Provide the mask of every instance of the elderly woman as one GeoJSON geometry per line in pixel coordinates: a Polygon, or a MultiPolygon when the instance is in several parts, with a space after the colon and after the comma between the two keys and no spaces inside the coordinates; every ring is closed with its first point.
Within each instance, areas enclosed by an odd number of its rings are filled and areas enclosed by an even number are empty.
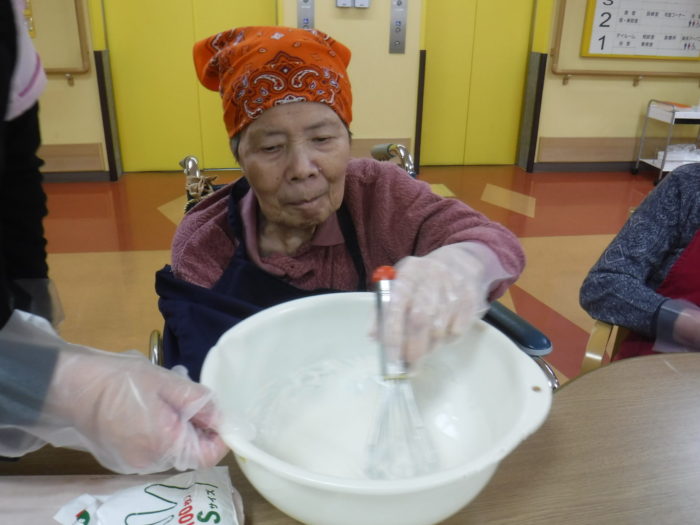
{"type": "Polygon", "coordinates": [[[614,356],[614,360],[663,352],[700,351],[700,230],[700,163],[683,165],[666,176],[633,213],[590,271],[583,283],[580,292],[580,304],[593,318],[628,328],[630,332],[614,356]]]}
{"type": "Polygon", "coordinates": [[[347,74],[350,50],[320,31],[277,27],[244,27],[220,33],[194,45],[196,71],[203,86],[220,92],[231,146],[245,177],[207,197],[184,218],[173,240],[172,266],[160,271],[157,279],[160,307],[166,320],[165,343],[166,365],[183,363],[196,379],[206,352],[226,329],[257,311],[282,302],[319,293],[368,290],[372,270],[381,265],[396,265],[397,272],[391,309],[387,315],[391,334],[413,362],[445,337],[459,333],[487,310],[487,302],[499,297],[522,271],[525,256],[513,234],[456,199],[444,199],[432,193],[428,184],[414,180],[393,163],[350,158],[351,89],[347,74]]]}

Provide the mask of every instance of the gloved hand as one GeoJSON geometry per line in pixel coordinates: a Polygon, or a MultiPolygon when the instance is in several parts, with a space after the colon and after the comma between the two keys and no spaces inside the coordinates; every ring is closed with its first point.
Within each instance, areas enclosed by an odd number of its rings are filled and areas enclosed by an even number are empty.
{"type": "Polygon", "coordinates": [[[207,388],[173,372],[153,365],[142,354],[114,354],[72,346],[61,352],[39,424],[46,427],[48,433],[43,439],[55,445],[84,449],[93,454],[100,463],[111,470],[123,473],[143,473],[158,472],[174,468],[181,470],[194,469],[213,466],[223,457],[227,449],[215,431],[218,415],[207,388]]]}
{"type": "Polygon", "coordinates": [[[391,301],[384,311],[384,346],[401,352],[408,363],[414,363],[421,357],[433,349],[437,343],[449,337],[460,335],[469,328],[473,321],[481,317],[488,309],[487,296],[489,283],[484,280],[484,265],[481,259],[469,249],[469,242],[442,247],[422,257],[409,256],[399,261],[395,267],[397,273],[391,287],[391,301]]]}
{"type": "Polygon", "coordinates": [[[187,379],[176,372],[152,365],[141,353],[112,353],[67,343],[55,334],[47,323],[41,326],[34,317],[32,326],[24,323],[16,332],[26,340],[29,333],[34,344],[58,348],[58,357],[50,384],[38,419],[18,428],[54,446],[74,448],[88,451],[104,466],[116,472],[128,474],[161,472],[173,468],[180,470],[195,469],[214,466],[228,451],[216,432],[218,413],[212,401],[212,393],[204,386],[187,379]]]}
{"type": "Polygon", "coordinates": [[[660,352],[673,352],[700,351],[700,307],[686,300],[680,299],[669,299],[661,305],[657,318],[657,334],[653,349],[660,352]]]}

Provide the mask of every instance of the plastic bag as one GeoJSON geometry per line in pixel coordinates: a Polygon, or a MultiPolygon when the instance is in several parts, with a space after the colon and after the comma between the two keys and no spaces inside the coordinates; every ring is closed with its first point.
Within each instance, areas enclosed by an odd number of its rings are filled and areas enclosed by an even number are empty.
{"type": "Polygon", "coordinates": [[[185,525],[204,523],[223,525],[242,525],[244,521],[243,506],[239,493],[232,487],[226,466],[182,473],[160,481],[137,486],[117,492],[111,495],[94,495],[84,494],[67,503],[54,515],[54,519],[62,525],[88,524],[93,525],[144,525],[174,523],[185,525]]]}

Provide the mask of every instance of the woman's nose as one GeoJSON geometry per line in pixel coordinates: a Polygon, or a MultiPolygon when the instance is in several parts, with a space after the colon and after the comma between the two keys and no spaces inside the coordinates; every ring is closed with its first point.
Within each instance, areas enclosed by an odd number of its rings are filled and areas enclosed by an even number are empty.
{"type": "Polygon", "coordinates": [[[288,175],[291,180],[302,180],[316,175],[318,171],[313,155],[306,148],[298,146],[299,147],[290,148],[288,163],[288,175]]]}

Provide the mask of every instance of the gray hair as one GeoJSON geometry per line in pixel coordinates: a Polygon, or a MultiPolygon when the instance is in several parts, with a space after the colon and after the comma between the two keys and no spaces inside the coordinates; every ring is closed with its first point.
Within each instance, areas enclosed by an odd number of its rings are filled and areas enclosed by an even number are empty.
{"type": "Polygon", "coordinates": [[[241,135],[242,132],[239,132],[230,139],[230,148],[233,154],[236,161],[240,164],[239,157],[238,152],[239,154],[239,147],[240,143],[241,135]]]}

